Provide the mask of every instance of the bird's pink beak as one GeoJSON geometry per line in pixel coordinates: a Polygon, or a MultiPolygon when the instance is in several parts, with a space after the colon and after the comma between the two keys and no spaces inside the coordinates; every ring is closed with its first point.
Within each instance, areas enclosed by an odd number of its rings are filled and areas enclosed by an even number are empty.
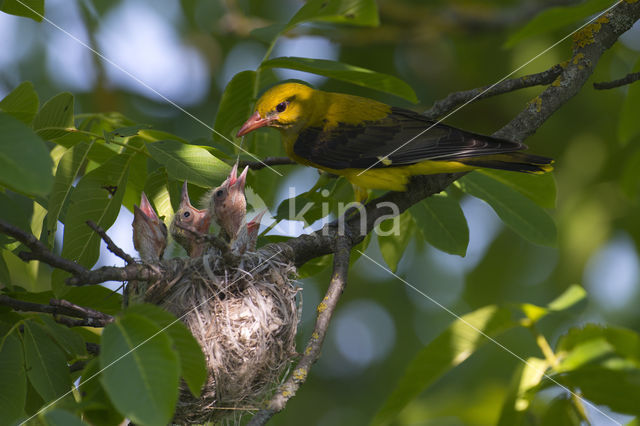
{"type": "Polygon", "coordinates": [[[235,137],[241,137],[252,131],[262,127],[270,125],[274,118],[262,118],[257,110],[242,126],[237,133],[235,137]]]}
{"type": "Polygon", "coordinates": [[[159,221],[159,219],[155,211],[151,205],[145,193],[143,191],[142,193],[140,207],[140,209],[144,214],[146,217],[154,221],[159,221]]]}
{"type": "Polygon", "coordinates": [[[183,185],[181,193],[181,197],[180,208],[184,208],[191,207],[191,205],[188,193],[188,185],[186,179],[183,185]]]}
{"type": "Polygon", "coordinates": [[[256,215],[252,220],[247,223],[247,226],[249,233],[253,232],[257,232],[258,228],[259,229],[262,218],[263,217],[267,210],[265,209],[256,215]]]}
{"type": "MultiPolygon", "coordinates": [[[[244,191],[245,186],[246,182],[247,173],[249,168],[250,167],[246,166],[242,173],[230,184],[235,187],[240,191],[244,191]]],[[[237,167],[237,162],[236,165],[237,167]]]]}

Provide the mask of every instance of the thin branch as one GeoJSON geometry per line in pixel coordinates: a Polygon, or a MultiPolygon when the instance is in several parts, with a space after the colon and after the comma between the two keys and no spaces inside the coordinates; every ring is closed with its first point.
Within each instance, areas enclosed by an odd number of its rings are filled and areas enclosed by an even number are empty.
{"type": "Polygon", "coordinates": [[[52,315],[56,321],[69,327],[80,326],[103,327],[115,320],[112,316],[93,309],[77,305],[65,300],[55,299],[51,299],[48,305],[41,304],[15,299],[5,295],[0,295],[0,305],[11,307],[15,311],[48,313],[52,315]]]}
{"type": "Polygon", "coordinates": [[[542,72],[511,79],[504,80],[497,84],[458,92],[451,93],[443,99],[436,101],[432,107],[422,114],[433,120],[443,116],[453,111],[459,106],[471,101],[475,101],[502,94],[534,86],[551,84],[562,73],[563,69],[561,65],[556,65],[542,72]]]}
{"type": "Polygon", "coordinates": [[[630,84],[636,81],[640,80],[640,71],[635,73],[629,73],[624,77],[620,79],[615,80],[608,82],[601,82],[593,83],[593,87],[598,90],[603,90],[615,88],[630,84]]]}
{"type": "Polygon", "coordinates": [[[251,426],[263,425],[276,413],[283,410],[288,400],[294,396],[301,385],[306,381],[310,369],[320,356],[321,348],[330,324],[331,319],[337,305],[338,301],[346,286],[351,248],[350,241],[345,237],[336,239],[332,276],[328,290],[324,298],[317,308],[318,314],[312,335],[305,349],[304,354],[287,380],[279,389],[270,402],[268,408],[259,412],[247,424],[251,426]]]}
{"type": "Polygon", "coordinates": [[[239,161],[239,168],[243,168],[247,166],[253,170],[258,170],[263,168],[267,166],[288,165],[292,165],[296,164],[296,162],[287,157],[266,157],[263,161],[239,161]]]}
{"type": "Polygon", "coordinates": [[[32,252],[20,252],[18,255],[23,261],[38,260],[57,268],[75,274],[82,274],[89,271],[77,263],[54,254],[49,250],[47,246],[38,240],[35,236],[20,229],[0,219],[0,233],[8,235],[23,243],[32,252]]]}
{"type": "Polygon", "coordinates": [[[93,285],[103,283],[107,281],[118,281],[122,282],[135,280],[142,281],[156,281],[163,277],[163,271],[156,266],[158,265],[136,263],[122,267],[106,266],[67,278],[65,282],[69,285],[74,286],[78,286],[93,285]]]}
{"type": "Polygon", "coordinates": [[[562,64],[563,68],[562,74],[538,96],[531,100],[524,110],[515,117],[505,126],[493,135],[494,136],[520,142],[533,134],[550,117],[561,107],[580,91],[592,74],[601,56],[617,41],[619,36],[631,28],[640,17],[640,2],[618,1],[612,9],[595,21],[573,35],[573,54],[571,58],[562,64]]]}
{"type": "Polygon", "coordinates": [[[124,260],[127,264],[131,264],[136,263],[134,259],[128,254],[114,243],[112,239],[107,235],[105,231],[94,222],[90,220],[87,220],[86,223],[92,230],[98,234],[107,245],[107,249],[117,256],[124,260]]]}

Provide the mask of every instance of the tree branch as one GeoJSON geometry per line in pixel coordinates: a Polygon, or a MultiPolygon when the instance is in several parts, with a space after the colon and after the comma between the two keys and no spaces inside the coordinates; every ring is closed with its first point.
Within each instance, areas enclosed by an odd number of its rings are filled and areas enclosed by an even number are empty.
{"type": "Polygon", "coordinates": [[[598,90],[604,90],[619,87],[630,84],[636,81],[640,80],[640,71],[635,73],[629,73],[624,77],[620,79],[615,80],[608,82],[599,82],[593,83],[593,87],[598,90]]]}
{"type": "Polygon", "coordinates": [[[23,261],[38,260],[57,268],[75,274],[83,274],[89,271],[77,263],[54,254],[49,250],[47,246],[38,240],[35,236],[20,229],[0,219],[0,233],[8,235],[23,243],[32,252],[20,252],[18,255],[23,261]]]}
{"type": "Polygon", "coordinates": [[[41,304],[15,299],[5,295],[0,295],[0,305],[8,306],[16,311],[33,312],[38,312],[51,314],[57,322],[71,327],[78,326],[103,327],[114,321],[114,318],[110,315],[97,311],[93,309],[76,305],[68,301],[59,299],[51,299],[48,305],[41,304]]]}
{"type": "Polygon", "coordinates": [[[469,90],[451,93],[443,99],[436,101],[432,107],[422,114],[433,120],[452,112],[458,107],[468,102],[475,101],[533,86],[550,84],[562,73],[563,69],[561,65],[556,65],[545,71],[517,78],[504,80],[496,84],[469,90]]]}
{"type": "Polygon", "coordinates": [[[333,272],[329,287],[324,298],[317,308],[318,314],[313,332],[302,357],[293,372],[270,401],[268,408],[259,412],[247,424],[251,426],[264,425],[275,414],[283,409],[290,398],[294,396],[301,385],[306,381],[311,366],[316,362],[320,355],[321,348],[338,301],[346,286],[349,267],[349,260],[352,247],[348,238],[342,237],[337,239],[333,265],[333,272]]]}
{"type": "Polygon", "coordinates": [[[239,161],[239,168],[243,168],[247,166],[253,170],[258,170],[263,168],[267,166],[286,165],[291,165],[298,164],[292,160],[288,157],[267,157],[261,161],[239,161]]]}
{"type": "Polygon", "coordinates": [[[111,238],[107,235],[105,231],[94,222],[90,220],[86,221],[88,226],[98,234],[107,245],[107,249],[117,256],[124,260],[127,264],[131,264],[136,263],[134,259],[128,254],[115,244],[111,238]]]}
{"type": "Polygon", "coordinates": [[[75,275],[66,279],[66,284],[73,286],[96,285],[108,281],[118,281],[122,282],[135,280],[142,281],[156,281],[163,277],[163,271],[159,269],[156,265],[136,263],[122,267],[106,266],[80,274],[75,275]]]}
{"type": "Polygon", "coordinates": [[[552,84],[530,102],[527,107],[505,126],[493,135],[519,142],[530,136],[557,110],[579,92],[593,72],[602,54],[616,42],[619,36],[631,28],[640,17],[640,2],[620,0],[615,7],[594,22],[588,25],[573,36],[573,56],[567,61],[562,63],[563,71],[552,84]]]}

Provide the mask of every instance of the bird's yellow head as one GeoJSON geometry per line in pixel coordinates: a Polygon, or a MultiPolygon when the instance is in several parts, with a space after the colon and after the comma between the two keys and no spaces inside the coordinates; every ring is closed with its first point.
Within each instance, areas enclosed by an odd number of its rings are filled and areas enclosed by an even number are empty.
{"type": "Polygon", "coordinates": [[[313,114],[317,101],[314,97],[315,90],[303,84],[295,83],[283,83],[272,88],[265,92],[257,102],[254,114],[246,121],[237,133],[237,137],[243,136],[250,132],[259,128],[267,126],[287,130],[297,130],[304,126],[308,120],[313,114]]]}

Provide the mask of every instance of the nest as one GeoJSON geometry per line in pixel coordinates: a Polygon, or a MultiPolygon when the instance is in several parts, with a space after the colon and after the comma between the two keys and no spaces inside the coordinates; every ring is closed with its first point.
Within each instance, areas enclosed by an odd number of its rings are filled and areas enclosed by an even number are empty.
{"type": "Polygon", "coordinates": [[[292,283],[296,269],[290,264],[274,258],[267,253],[246,253],[237,267],[230,267],[224,264],[222,257],[213,252],[198,258],[185,260],[178,280],[154,283],[145,293],[145,300],[160,306],[182,319],[201,346],[206,357],[209,375],[200,397],[196,399],[182,382],[174,423],[202,423],[219,420],[259,406],[271,395],[295,355],[295,339],[301,306],[301,298],[297,296],[299,289],[292,283]]]}

